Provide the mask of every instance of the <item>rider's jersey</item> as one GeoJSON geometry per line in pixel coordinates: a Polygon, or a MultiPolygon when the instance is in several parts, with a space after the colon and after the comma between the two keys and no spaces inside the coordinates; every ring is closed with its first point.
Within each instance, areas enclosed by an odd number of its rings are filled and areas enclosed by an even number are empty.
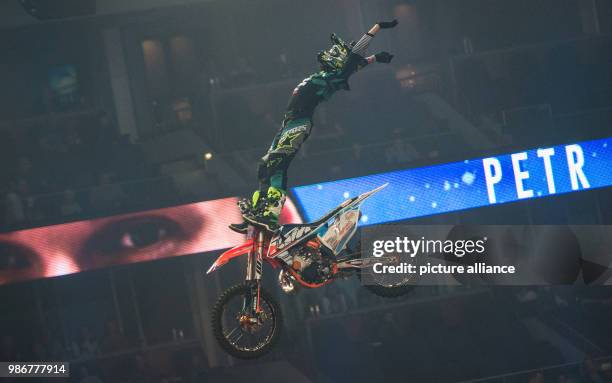
{"type": "Polygon", "coordinates": [[[348,78],[359,69],[369,63],[362,56],[352,53],[343,69],[329,72],[321,71],[314,74],[303,80],[294,90],[289,100],[285,117],[285,121],[300,118],[307,118],[312,119],[315,109],[320,102],[327,100],[339,89],[349,90],[348,82],[348,78]]]}
{"type": "Polygon", "coordinates": [[[286,119],[311,118],[317,105],[324,99],[319,93],[326,87],[315,84],[315,82],[321,81],[316,77],[321,77],[319,73],[310,76],[297,85],[292,94],[289,100],[285,117],[286,119]]]}

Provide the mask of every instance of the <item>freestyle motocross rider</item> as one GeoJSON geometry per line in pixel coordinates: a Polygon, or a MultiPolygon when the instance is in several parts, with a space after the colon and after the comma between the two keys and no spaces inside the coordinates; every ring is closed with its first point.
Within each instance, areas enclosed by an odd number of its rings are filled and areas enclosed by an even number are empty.
{"type": "Polygon", "coordinates": [[[331,34],[332,48],[319,52],[317,56],[321,70],[305,79],[295,88],[289,101],[282,125],[266,154],[262,158],[258,166],[259,189],[255,191],[250,201],[242,200],[239,204],[245,222],[229,225],[232,230],[243,234],[247,232],[249,224],[261,227],[274,232],[278,227],[278,219],[287,194],[287,168],[301,146],[310,134],[313,124],[312,118],[316,107],[320,102],[327,100],[338,90],[349,90],[348,79],[356,71],[374,62],[389,63],[394,56],[385,51],[366,57],[365,52],[371,40],[379,30],[392,28],[397,25],[397,20],[386,22],[378,22],[355,43],[347,44],[335,34],[331,34]]]}

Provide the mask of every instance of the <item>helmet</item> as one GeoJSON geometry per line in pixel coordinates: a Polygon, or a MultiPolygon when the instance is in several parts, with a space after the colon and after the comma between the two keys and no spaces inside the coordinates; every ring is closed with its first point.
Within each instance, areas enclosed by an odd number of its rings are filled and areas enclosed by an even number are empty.
{"type": "Polygon", "coordinates": [[[343,69],[349,56],[351,49],[351,45],[347,44],[335,34],[331,33],[330,37],[332,44],[331,48],[318,52],[317,58],[323,71],[329,72],[343,69]]]}

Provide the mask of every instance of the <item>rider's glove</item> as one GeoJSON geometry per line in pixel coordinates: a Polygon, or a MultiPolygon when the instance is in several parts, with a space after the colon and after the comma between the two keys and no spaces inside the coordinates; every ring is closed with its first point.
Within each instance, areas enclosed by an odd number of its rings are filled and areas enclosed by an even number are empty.
{"type": "Polygon", "coordinates": [[[395,18],[393,21],[385,22],[386,21],[381,21],[377,23],[380,28],[383,29],[389,29],[395,27],[398,23],[398,22],[395,18]]]}
{"type": "Polygon", "coordinates": [[[381,52],[374,55],[376,60],[376,62],[385,63],[390,63],[394,55],[391,54],[387,52],[381,52]]]}

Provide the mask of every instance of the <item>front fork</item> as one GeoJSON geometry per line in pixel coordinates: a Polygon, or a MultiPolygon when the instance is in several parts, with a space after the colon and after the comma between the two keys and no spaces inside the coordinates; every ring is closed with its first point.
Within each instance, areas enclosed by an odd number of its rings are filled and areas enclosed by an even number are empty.
{"type": "Polygon", "coordinates": [[[254,238],[252,250],[247,254],[246,282],[251,288],[251,292],[250,297],[245,297],[245,308],[248,307],[251,314],[256,314],[261,311],[260,304],[260,298],[261,282],[263,267],[263,259],[265,247],[265,231],[249,228],[248,238],[254,238]]]}

